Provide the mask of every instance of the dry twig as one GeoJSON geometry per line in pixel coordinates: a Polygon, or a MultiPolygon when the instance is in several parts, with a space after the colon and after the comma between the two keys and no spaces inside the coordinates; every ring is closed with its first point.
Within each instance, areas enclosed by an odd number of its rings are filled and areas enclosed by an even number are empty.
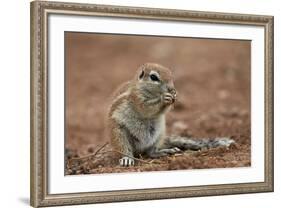
{"type": "MultiPolygon", "coordinates": [[[[68,168],[75,162],[81,163],[86,162],[90,160],[95,157],[98,153],[108,145],[108,142],[107,142],[103,145],[92,154],[88,155],[78,158],[73,158],[68,161],[67,166],[68,168]]],[[[106,151],[103,153],[114,152],[121,154],[121,155],[129,157],[137,161],[148,164],[157,163],[159,163],[154,160],[148,161],[141,159],[128,155],[116,150],[108,150],[110,151],[106,151]]]]}
{"type": "Polygon", "coordinates": [[[91,159],[97,155],[104,147],[108,145],[108,142],[107,142],[103,145],[92,154],[88,155],[78,158],[73,158],[68,161],[67,166],[68,167],[74,162],[83,162],[83,160],[89,161],[91,159]]]}

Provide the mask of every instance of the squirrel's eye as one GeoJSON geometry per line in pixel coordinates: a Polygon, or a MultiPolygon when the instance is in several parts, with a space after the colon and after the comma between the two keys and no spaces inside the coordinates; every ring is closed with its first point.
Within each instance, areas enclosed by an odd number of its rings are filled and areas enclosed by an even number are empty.
{"type": "Polygon", "coordinates": [[[144,72],[143,70],[139,76],[139,79],[142,79],[144,76],[144,72]]]}
{"type": "Polygon", "coordinates": [[[156,75],[152,74],[151,76],[150,74],[150,78],[152,81],[156,81],[159,82],[160,81],[158,77],[156,75]]]}

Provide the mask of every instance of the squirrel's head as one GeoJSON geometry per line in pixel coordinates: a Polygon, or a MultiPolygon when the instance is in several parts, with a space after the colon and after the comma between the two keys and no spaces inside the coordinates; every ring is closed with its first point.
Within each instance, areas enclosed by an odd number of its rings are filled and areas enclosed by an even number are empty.
{"type": "Polygon", "coordinates": [[[139,67],[136,75],[135,80],[139,86],[145,86],[160,93],[168,92],[175,93],[174,83],[173,82],[173,78],[171,70],[159,64],[153,63],[145,63],[139,67]]]}

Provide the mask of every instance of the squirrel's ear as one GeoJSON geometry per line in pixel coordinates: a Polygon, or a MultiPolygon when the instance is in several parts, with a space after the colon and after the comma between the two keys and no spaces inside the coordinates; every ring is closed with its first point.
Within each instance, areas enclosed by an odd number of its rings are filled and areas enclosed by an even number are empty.
{"type": "Polygon", "coordinates": [[[142,79],[144,76],[144,70],[142,70],[139,76],[139,79],[142,79]]]}

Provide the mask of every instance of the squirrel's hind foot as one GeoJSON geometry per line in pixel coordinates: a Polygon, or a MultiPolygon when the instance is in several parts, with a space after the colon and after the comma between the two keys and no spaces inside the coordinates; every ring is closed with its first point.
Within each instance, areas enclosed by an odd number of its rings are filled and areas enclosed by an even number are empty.
{"type": "Polygon", "coordinates": [[[149,152],[148,155],[150,158],[157,158],[162,157],[173,154],[183,151],[177,147],[173,147],[171,148],[159,149],[149,152]]]}

